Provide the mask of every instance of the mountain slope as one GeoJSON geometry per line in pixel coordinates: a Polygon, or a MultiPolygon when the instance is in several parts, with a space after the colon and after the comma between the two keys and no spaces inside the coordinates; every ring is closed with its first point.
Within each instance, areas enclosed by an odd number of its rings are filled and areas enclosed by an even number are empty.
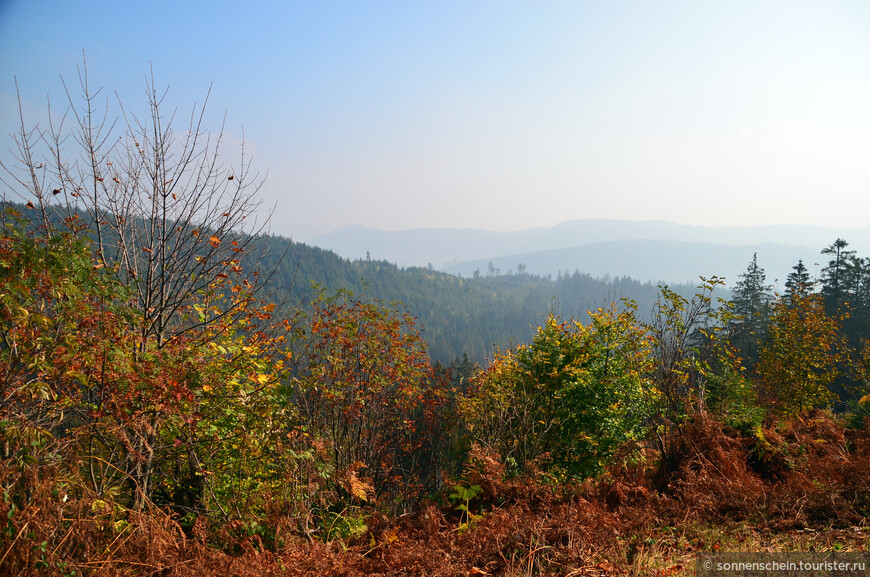
{"type": "MultiPolygon", "coordinates": [[[[794,255],[800,254],[812,264],[822,248],[829,245],[837,238],[844,238],[860,253],[870,253],[870,228],[841,228],[781,225],[745,227],[715,227],[689,226],[660,221],[575,220],[547,228],[535,228],[511,232],[497,232],[474,229],[415,229],[399,231],[385,231],[364,227],[348,227],[312,239],[311,243],[352,259],[371,257],[390,261],[402,266],[426,266],[430,264],[441,270],[459,270],[453,266],[470,261],[486,262],[504,257],[515,260],[518,255],[620,241],[673,241],[751,247],[743,252],[747,264],[753,252],[763,245],[779,245],[783,247],[804,247],[807,251],[800,253],[788,248],[763,250],[770,253],[769,265],[777,274],[795,264],[794,255]],[[779,263],[779,254],[785,260],[779,263]]],[[[639,278],[658,278],[671,281],[687,278],[684,272],[673,278],[660,272],[650,275],[642,269],[626,268],[612,258],[614,265],[611,270],[595,269],[594,275],[616,275],[627,274],[639,278]]],[[[592,272],[583,268],[559,262],[554,268],[535,270],[542,274],[556,274],[558,270],[579,268],[580,272],[592,272]]],[[[719,269],[727,276],[730,261],[712,262],[712,251],[708,269],[719,269]]],[[[513,261],[508,267],[502,266],[503,272],[517,265],[513,261]]]]}
{"type": "Polygon", "coordinates": [[[724,277],[731,287],[750,262],[754,253],[758,254],[758,261],[767,274],[767,281],[772,285],[777,278],[781,287],[792,266],[801,258],[812,271],[813,259],[818,259],[818,253],[804,247],[769,244],[757,245],[725,245],[709,243],[696,243],[667,240],[621,240],[567,248],[513,255],[491,259],[462,262],[444,268],[447,272],[468,276],[488,274],[491,266],[501,272],[516,271],[521,262],[529,274],[545,275],[578,270],[596,277],[617,277],[628,276],[642,281],[663,282],[696,282],[699,275],[724,277]]]}
{"type": "MultiPolygon", "coordinates": [[[[420,267],[401,268],[387,261],[344,259],[330,251],[293,242],[283,237],[264,237],[261,241],[269,244],[270,261],[262,263],[265,270],[276,269],[269,286],[272,299],[299,303],[303,307],[318,294],[317,284],[329,294],[344,289],[388,302],[399,301],[419,320],[433,359],[447,363],[467,352],[472,361],[480,361],[492,353],[496,346],[504,348],[514,342],[526,342],[552,309],[565,316],[584,318],[587,310],[606,305],[623,297],[636,299],[641,316],[650,313],[658,295],[656,284],[639,282],[625,278],[602,280],[583,274],[566,275],[555,280],[527,273],[474,278],[468,278],[420,267]]],[[[683,294],[691,294],[696,283],[672,287],[683,294]]]]}

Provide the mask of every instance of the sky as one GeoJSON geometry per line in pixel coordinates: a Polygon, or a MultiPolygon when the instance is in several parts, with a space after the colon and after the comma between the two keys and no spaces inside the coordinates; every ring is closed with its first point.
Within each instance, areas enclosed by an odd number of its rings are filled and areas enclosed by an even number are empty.
{"type": "Polygon", "coordinates": [[[103,95],[133,111],[146,111],[145,86],[152,69],[156,86],[169,89],[167,101],[186,114],[209,93],[207,127],[219,131],[224,116],[231,149],[244,136],[255,169],[267,177],[260,194],[273,212],[272,231],[303,240],[353,223],[388,230],[428,227],[516,230],[587,218],[663,220],[692,225],[803,224],[841,226],[870,226],[870,1],[820,1],[469,1],[165,2],[0,0],[0,135],[8,145],[18,126],[17,81],[26,122],[41,122],[48,98],[58,108],[65,98],[61,76],[74,88],[84,52],[91,84],[104,87],[103,95]]]}

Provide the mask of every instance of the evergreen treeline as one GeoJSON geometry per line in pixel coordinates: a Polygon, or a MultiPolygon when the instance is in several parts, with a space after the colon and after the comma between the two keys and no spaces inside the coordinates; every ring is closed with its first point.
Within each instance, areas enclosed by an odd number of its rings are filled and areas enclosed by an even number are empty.
{"type": "Polygon", "coordinates": [[[735,323],[736,333],[735,342],[746,359],[757,362],[759,346],[763,341],[770,318],[771,308],[777,299],[791,300],[797,297],[816,294],[821,297],[827,314],[839,318],[843,335],[853,347],[870,338],[870,258],[857,255],[855,251],[848,250],[849,243],[842,239],[838,239],[819,253],[828,258],[828,262],[814,275],[802,260],[795,264],[786,280],[784,294],[776,294],[772,285],[766,283],[766,274],[755,256],[732,290],[733,294],[734,312],[740,317],[735,323]]]}
{"type": "MultiPolygon", "coordinates": [[[[733,287],[733,311],[736,317],[731,323],[732,334],[731,342],[749,367],[756,367],[775,346],[774,336],[787,318],[787,313],[798,311],[795,321],[810,331],[813,322],[826,323],[832,327],[832,333],[826,342],[819,333],[807,337],[803,344],[811,344],[828,349],[826,363],[834,358],[840,365],[852,364],[860,367],[864,362],[846,359],[846,352],[851,350],[853,358],[865,355],[870,334],[870,258],[860,256],[854,251],[848,249],[849,243],[839,238],[820,252],[827,261],[817,273],[811,273],[802,260],[796,262],[786,280],[783,294],[777,294],[772,285],[767,284],[765,271],[758,263],[756,255],[733,287]]],[[[850,397],[849,391],[859,390],[865,376],[859,371],[839,368],[831,379],[830,386],[841,399],[850,397]]],[[[819,368],[812,373],[822,373],[819,368]]]]}

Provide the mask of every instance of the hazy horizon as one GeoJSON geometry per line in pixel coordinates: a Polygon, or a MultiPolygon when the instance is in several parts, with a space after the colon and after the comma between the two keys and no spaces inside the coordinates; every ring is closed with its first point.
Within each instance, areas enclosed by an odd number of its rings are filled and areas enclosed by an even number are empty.
{"type": "Polygon", "coordinates": [[[7,139],[0,156],[8,162],[9,134],[17,129],[16,76],[27,123],[43,121],[47,94],[56,110],[65,99],[59,74],[73,87],[84,50],[92,85],[103,86],[111,107],[119,98],[129,110],[143,110],[145,79],[153,68],[157,88],[169,87],[167,102],[184,117],[212,86],[207,126],[216,131],[226,111],[229,153],[245,134],[256,170],[269,176],[261,197],[274,208],[272,232],[305,240],[352,224],[393,231],[420,228],[471,228],[504,232],[546,227],[577,219],[654,220],[701,226],[807,225],[837,227],[863,227],[869,214],[870,90],[870,4],[859,2],[594,2],[368,3],[340,2],[186,3],[30,2],[0,1],[0,133],[7,139]]]}

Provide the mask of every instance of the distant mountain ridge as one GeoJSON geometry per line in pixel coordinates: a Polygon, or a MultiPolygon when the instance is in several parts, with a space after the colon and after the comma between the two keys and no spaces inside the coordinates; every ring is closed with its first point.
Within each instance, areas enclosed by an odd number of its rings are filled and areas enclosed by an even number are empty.
{"type": "Polygon", "coordinates": [[[707,273],[727,277],[730,283],[748,263],[754,251],[759,253],[759,262],[768,272],[768,280],[783,279],[798,258],[803,258],[812,271],[814,262],[820,262],[819,250],[842,237],[861,255],[870,254],[870,227],[819,227],[803,225],[778,225],[735,227],[711,227],[682,225],[664,221],[601,220],[570,220],[549,228],[533,228],[510,232],[499,232],[476,229],[411,229],[399,231],[381,231],[370,227],[350,226],[312,239],[310,243],[351,259],[373,258],[386,260],[401,266],[432,266],[436,269],[468,275],[478,268],[483,275],[490,261],[504,273],[523,261],[529,273],[555,275],[567,269],[595,275],[628,276],[640,280],[675,282],[707,273]],[[655,247],[668,251],[669,257],[659,258],[650,250],[655,247]],[[687,266],[668,267],[680,258],[687,258],[687,266]],[[734,261],[739,258],[746,262],[737,270],[734,261]],[[649,266],[655,262],[659,268],[654,270],[649,266]],[[702,263],[701,271],[694,268],[702,263]]]}
{"type": "Polygon", "coordinates": [[[770,244],[748,245],[730,245],[662,240],[621,240],[480,260],[458,263],[445,268],[446,272],[468,276],[489,274],[492,267],[500,274],[516,272],[521,264],[524,272],[543,276],[569,272],[579,271],[597,278],[613,278],[630,277],[643,282],[650,281],[657,283],[697,282],[699,275],[724,277],[727,286],[733,286],[752,259],[753,254],[757,254],[759,264],[765,269],[767,282],[778,290],[783,290],[785,278],[798,259],[803,259],[811,272],[818,253],[806,247],[770,244]]]}

